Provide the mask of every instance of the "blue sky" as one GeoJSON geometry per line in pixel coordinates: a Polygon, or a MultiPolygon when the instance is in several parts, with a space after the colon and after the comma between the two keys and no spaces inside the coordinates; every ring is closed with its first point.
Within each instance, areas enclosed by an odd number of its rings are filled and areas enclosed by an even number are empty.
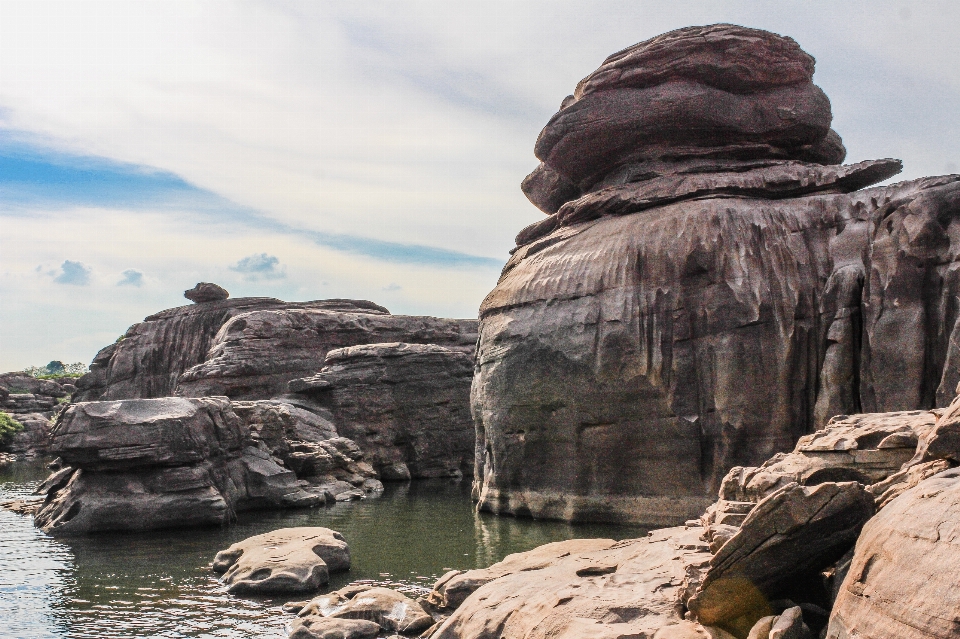
{"type": "Polygon", "coordinates": [[[292,300],[344,297],[371,299],[397,312],[471,317],[496,280],[516,232],[543,216],[522,197],[518,183],[537,163],[531,151],[537,135],[564,97],[610,53],[676,27],[727,21],[789,34],[817,59],[816,79],[833,103],[834,125],[848,148],[848,162],[890,156],[905,160],[903,179],[959,171],[960,45],[955,35],[960,8],[949,2],[722,2],[430,2],[184,1],[154,2],[10,0],[0,4],[0,319],[0,370],[58,361],[87,361],[131,324],[158,310],[186,303],[181,292],[201,280],[218,282],[236,295],[266,295],[292,300]]]}

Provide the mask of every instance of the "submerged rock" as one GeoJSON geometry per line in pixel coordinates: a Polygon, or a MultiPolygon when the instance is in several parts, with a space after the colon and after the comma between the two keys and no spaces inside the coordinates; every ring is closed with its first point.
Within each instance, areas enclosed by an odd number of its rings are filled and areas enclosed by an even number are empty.
{"type": "Polygon", "coordinates": [[[292,593],[314,592],[329,581],[329,573],[350,570],[350,549],[340,533],[326,528],[316,527],[302,527],[281,529],[248,538],[232,545],[227,549],[217,553],[211,569],[222,574],[221,580],[228,585],[228,591],[235,594],[292,593]]]}

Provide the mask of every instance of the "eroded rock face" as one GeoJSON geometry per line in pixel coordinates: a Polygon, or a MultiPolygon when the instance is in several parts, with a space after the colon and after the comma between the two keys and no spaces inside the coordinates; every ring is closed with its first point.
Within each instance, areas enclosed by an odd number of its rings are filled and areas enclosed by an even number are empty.
{"type": "Polygon", "coordinates": [[[236,399],[264,399],[286,394],[288,381],[314,374],[322,368],[327,354],[334,349],[364,344],[396,342],[439,345],[472,354],[476,343],[476,321],[437,318],[424,316],[398,316],[359,309],[357,313],[312,309],[285,309],[250,312],[224,323],[203,362],[186,371],[179,380],[176,393],[191,396],[226,395],[236,399]]]}
{"type": "Polygon", "coordinates": [[[268,593],[293,593],[314,592],[329,581],[329,573],[350,570],[349,548],[341,533],[319,526],[282,529],[251,537],[236,543],[216,555],[211,569],[222,574],[221,580],[228,585],[228,591],[235,594],[268,593]]]}
{"type": "Polygon", "coordinates": [[[53,534],[71,534],[110,530],[144,530],[230,523],[237,510],[255,508],[310,507],[326,502],[325,492],[303,490],[295,474],[254,443],[245,424],[234,413],[227,398],[164,398],[73,404],[60,415],[52,433],[51,453],[60,457],[66,467],[54,474],[42,487],[47,496],[35,520],[37,526],[53,534]]]}
{"type": "MultiPolygon", "coordinates": [[[[388,314],[387,310],[370,302],[355,300],[323,300],[311,302],[291,303],[269,298],[236,298],[212,301],[166,310],[148,317],[142,323],[133,325],[119,341],[101,350],[94,358],[89,373],[78,380],[75,401],[165,397],[173,395],[204,396],[227,395],[227,392],[178,392],[178,383],[184,372],[204,362],[222,327],[230,320],[251,312],[271,310],[281,313],[315,310],[331,312],[388,314]]],[[[254,395],[251,399],[269,398],[274,394],[254,395]]],[[[293,343],[301,334],[288,336],[293,343]]],[[[285,379],[275,384],[279,387],[286,383],[285,379]]],[[[242,381],[236,381],[236,386],[242,386],[242,381]]],[[[276,347],[275,343],[266,346],[276,347]]]]}
{"type": "MultiPolygon", "coordinates": [[[[830,130],[829,102],[810,81],[813,61],[790,39],[729,24],[678,30],[615,54],[568,99],[540,136],[535,151],[544,164],[525,182],[525,191],[551,216],[523,231],[497,285],[483,302],[472,403],[478,438],[475,495],[485,511],[572,520],[587,519],[666,525],[693,518],[711,501],[730,467],[756,466],[839,414],[930,409],[948,404],[960,379],[960,354],[951,336],[960,329],[957,228],[960,211],[960,177],[931,178],[861,190],[898,172],[898,161],[882,160],[839,166],[844,153],[838,136],[830,130]]],[[[882,448],[880,465],[897,456],[882,448]]]]}
{"type": "Polygon", "coordinates": [[[469,410],[470,387],[473,375],[473,356],[462,351],[431,344],[386,343],[355,346],[331,351],[327,356],[324,367],[317,375],[291,382],[290,390],[312,398],[322,407],[328,409],[341,434],[356,442],[376,468],[385,470],[385,479],[455,476],[472,473],[475,449],[475,433],[469,410]]]}
{"type": "Polygon", "coordinates": [[[852,564],[841,586],[831,617],[827,638],[834,639],[856,637],[864,639],[885,639],[891,637],[910,639],[949,638],[957,635],[956,609],[960,608],[960,591],[955,586],[955,577],[960,567],[958,536],[960,532],[960,470],[951,469],[923,481],[893,500],[865,526],[857,544],[852,564]]]}

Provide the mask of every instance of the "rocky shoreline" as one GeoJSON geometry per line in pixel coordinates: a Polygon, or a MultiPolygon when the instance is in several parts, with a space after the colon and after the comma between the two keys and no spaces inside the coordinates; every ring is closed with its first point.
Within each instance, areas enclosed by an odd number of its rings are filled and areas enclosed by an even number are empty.
{"type": "MultiPolygon", "coordinates": [[[[74,383],[39,380],[15,372],[0,376],[0,404],[27,426],[9,445],[9,453],[57,456],[37,504],[7,504],[51,536],[228,525],[244,510],[316,507],[376,495],[387,481],[471,477],[478,511],[557,520],[640,524],[657,529],[638,539],[576,539],[544,545],[476,570],[450,570],[420,599],[376,584],[356,583],[287,606],[298,615],[289,630],[294,639],[399,636],[435,639],[760,639],[945,638],[958,635],[952,567],[960,561],[960,338],[960,175],[934,177],[868,188],[899,173],[899,160],[883,159],[847,164],[827,96],[813,83],[814,60],[790,38],[730,24],[675,30],[616,53],[580,83],[541,132],[534,149],[541,165],[523,180],[522,190],[547,218],[522,230],[498,283],[479,308],[479,320],[394,315],[374,302],[341,299],[291,303],[269,298],[231,298],[224,288],[203,281],[184,295],[194,304],[153,314],[96,355],[88,373],[74,383]]],[[[351,561],[348,538],[324,527],[273,530],[225,548],[211,563],[230,593],[315,593],[351,561]]]]}

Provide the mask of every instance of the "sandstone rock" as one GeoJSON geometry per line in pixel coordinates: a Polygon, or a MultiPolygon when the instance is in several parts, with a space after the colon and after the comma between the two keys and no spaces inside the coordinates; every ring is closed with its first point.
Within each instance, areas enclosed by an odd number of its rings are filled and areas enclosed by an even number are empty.
{"type": "Polygon", "coordinates": [[[319,597],[310,602],[297,616],[308,619],[320,617],[325,618],[373,621],[384,631],[408,634],[417,634],[433,625],[433,619],[417,602],[394,590],[380,587],[364,587],[343,589],[319,597]]]}
{"type": "Polygon", "coordinates": [[[521,190],[534,205],[549,215],[556,213],[564,203],[579,197],[580,191],[577,186],[546,165],[542,163],[521,182],[521,190]]]}
{"type": "Polygon", "coordinates": [[[818,426],[814,412],[819,403],[839,412],[911,410],[933,406],[937,388],[953,383],[958,355],[946,345],[957,321],[946,302],[960,284],[953,276],[948,229],[960,198],[960,184],[953,178],[923,180],[847,194],[818,195],[780,200],[703,199],[664,205],[633,215],[605,217],[558,230],[514,252],[497,286],[483,302],[473,405],[479,440],[477,492],[482,510],[564,519],[602,519],[659,525],[683,521],[702,512],[732,466],[755,466],[818,426]],[[899,301],[879,283],[907,276],[909,262],[938,284],[905,284],[899,301]],[[886,322],[900,316],[911,346],[905,347],[886,322]],[[900,309],[908,300],[929,322],[924,324],[900,309]],[[869,305],[869,316],[858,317],[861,299],[869,305]],[[914,353],[945,353],[920,361],[914,353]],[[867,345],[860,354],[853,335],[867,345]],[[886,309],[881,324],[875,304],[886,309]],[[884,245],[882,263],[872,262],[884,245]],[[911,236],[913,225],[927,230],[911,236]]]}
{"type": "Polygon", "coordinates": [[[813,639],[812,633],[803,621],[802,611],[800,607],[793,607],[784,611],[781,615],[764,617],[756,623],[750,631],[747,639],[813,639]]]}
{"type": "Polygon", "coordinates": [[[725,637],[720,633],[683,620],[677,602],[686,586],[689,570],[696,574],[708,561],[710,556],[695,529],[679,528],[655,531],[645,538],[615,542],[611,540],[573,540],[550,545],[550,553],[543,547],[507,558],[515,569],[505,570],[497,564],[485,570],[501,573],[477,588],[433,634],[431,639],[492,639],[517,636],[527,639],[654,637],[662,639],[725,637]]]}
{"type": "Polygon", "coordinates": [[[960,592],[954,584],[960,561],[958,538],[960,531],[960,469],[951,469],[923,481],[890,502],[865,526],[857,544],[851,567],[843,582],[831,615],[827,638],[834,639],[852,637],[875,639],[894,637],[901,639],[922,639],[956,637],[957,631],[956,612],[960,605],[960,592]]]}
{"type": "Polygon", "coordinates": [[[286,394],[289,380],[314,374],[322,368],[325,357],[331,350],[362,344],[397,342],[439,345],[472,354],[476,343],[476,321],[412,316],[397,316],[358,309],[354,312],[301,308],[252,311],[223,324],[204,360],[185,372],[179,379],[176,393],[188,396],[227,395],[234,399],[266,399],[286,394]]]}
{"type": "Polygon", "coordinates": [[[877,511],[904,492],[914,487],[924,480],[950,468],[951,464],[948,460],[938,459],[909,466],[880,482],[869,486],[866,489],[875,495],[877,511]]]}
{"type": "Polygon", "coordinates": [[[381,629],[377,623],[358,619],[344,619],[313,616],[294,619],[291,625],[291,632],[288,639],[374,639],[380,633],[381,629]]]}
{"type": "Polygon", "coordinates": [[[45,413],[27,413],[25,414],[15,414],[15,419],[23,425],[23,429],[13,435],[4,447],[9,452],[30,457],[47,454],[49,445],[52,423],[45,413]]]}
{"type": "Polygon", "coordinates": [[[215,572],[223,573],[221,580],[228,585],[228,591],[232,593],[295,593],[315,591],[328,582],[330,572],[350,570],[350,557],[348,545],[340,533],[326,528],[287,528],[251,537],[236,543],[216,555],[212,568],[215,572]]]}
{"type": "Polygon", "coordinates": [[[254,446],[247,428],[231,409],[227,398],[163,398],[73,404],[60,416],[52,434],[52,449],[66,467],[56,472],[43,486],[47,498],[35,521],[38,527],[53,534],[71,534],[110,530],[143,530],[230,523],[238,510],[268,507],[308,507],[326,503],[326,493],[321,489],[305,491],[292,471],[277,464],[266,450],[254,446]]]}
{"type": "Polygon", "coordinates": [[[205,282],[199,282],[193,289],[184,291],[184,297],[195,303],[200,303],[213,302],[225,300],[229,297],[228,291],[216,284],[205,282]]]}
{"type": "Polygon", "coordinates": [[[411,477],[461,476],[472,472],[475,449],[475,434],[469,411],[470,387],[473,375],[473,358],[466,353],[432,344],[385,343],[364,345],[334,350],[328,353],[324,368],[315,376],[291,382],[289,390],[312,397],[320,406],[329,410],[340,434],[356,442],[367,458],[376,468],[406,466],[411,477]]]}
{"type": "Polygon", "coordinates": [[[826,482],[813,487],[791,484],[768,496],[753,509],[736,534],[725,543],[709,562],[710,566],[688,606],[699,622],[706,625],[718,625],[736,634],[745,633],[762,617],[769,614],[769,601],[786,595],[809,575],[815,575],[841,557],[854,544],[861,528],[874,512],[873,496],[855,482],[836,483],[826,482]]]}
{"type": "MultiPolygon", "coordinates": [[[[290,303],[270,298],[236,298],[170,309],[147,317],[144,321],[129,328],[121,340],[101,350],[94,358],[89,373],[78,380],[74,401],[85,401],[161,397],[175,395],[179,378],[187,370],[205,361],[219,331],[228,320],[248,312],[267,309],[292,310],[324,309],[330,312],[373,313],[385,314],[387,310],[370,302],[349,300],[323,300],[314,302],[290,303]]],[[[220,393],[200,393],[196,396],[225,395],[220,393]]],[[[271,394],[252,399],[269,398],[271,394]]]]}
{"type": "Polygon", "coordinates": [[[932,429],[938,417],[938,411],[902,411],[890,413],[847,415],[834,417],[825,428],[800,438],[792,453],[775,455],[757,468],[734,467],[722,481],[719,493],[722,500],[738,500],[746,502],[757,502],[782,487],[793,482],[810,486],[827,481],[857,481],[863,484],[875,484],[898,472],[903,464],[912,458],[919,438],[932,429]]]}

